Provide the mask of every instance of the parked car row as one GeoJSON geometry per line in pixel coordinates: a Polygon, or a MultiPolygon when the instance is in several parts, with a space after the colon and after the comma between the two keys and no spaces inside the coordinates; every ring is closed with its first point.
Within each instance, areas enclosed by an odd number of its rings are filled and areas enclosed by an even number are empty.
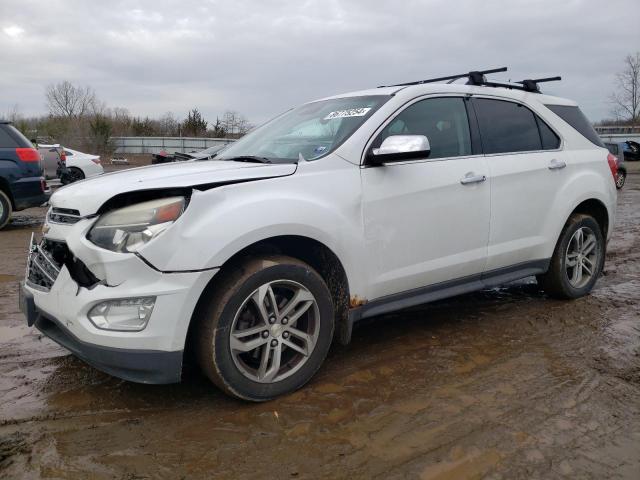
{"type": "Polygon", "coordinates": [[[0,229],[7,225],[13,212],[45,204],[51,193],[46,181],[48,179],[59,178],[63,185],[87,178],[95,177],[104,173],[99,156],[87,154],[55,144],[47,144],[29,140],[9,122],[0,120],[0,229]]]}
{"type": "Polygon", "coordinates": [[[63,185],[87,178],[91,178],[104,173],[99,156],[88,154],[64,147],[58,144],[38,144],[38,150],[41,155],[45,179],[59,178],[63,185]]]}
{"type": "Polygon", "coordinates": [[[29,140],[12,125],[8,122],[0,121],[0,229],[7,225],[13,212],[41,205],[49,199],[50,191],[42,174],[41,156],[29,140]]]}
{"type": "Polygon", "coordinates": [[[636,143],[634,142],[618,142],[616,143],[608,142],[604,144],[611,154],[616,157],[617,171],[615,181],[617,190],[623,187],[626,180],[627,170],[624,162],[627,157],[626,153],[631,149],[627,148],[629,143],[636,143]]]}
{"type": "Polygon", "coordinates": [[[160,151],[159,153],[152,156],[152,164],[158,164],[194,160],[208,160],[213,158],[229,144],[221,144],[219,145],[215,145],[204,150],[189,152],[190,153],[175,152],[171,154],[164,150],[160,151]]]}

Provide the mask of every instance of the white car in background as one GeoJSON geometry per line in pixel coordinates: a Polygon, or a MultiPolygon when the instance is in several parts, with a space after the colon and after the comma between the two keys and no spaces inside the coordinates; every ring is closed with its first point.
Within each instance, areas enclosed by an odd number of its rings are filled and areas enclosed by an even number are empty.
{"type": "Polygon", "coordinates": [[[104,170],[101,164],[101,160],[99,156],[81,152],[65,147],[64,150],[66,157],[66,165],[68,173],[64,178],[60,177],[64,184],[70,183],[87,178],[95,177],[104,173],[104,170]]]}

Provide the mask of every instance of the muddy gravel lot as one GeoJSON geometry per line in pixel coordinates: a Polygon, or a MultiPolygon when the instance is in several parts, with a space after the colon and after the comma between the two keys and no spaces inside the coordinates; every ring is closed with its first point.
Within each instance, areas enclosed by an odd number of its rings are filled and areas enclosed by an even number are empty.
{"type": "Polygon", "coordinates": [[[549,300],[539,291],[533,279],[388,316],[357,326],[350,348],[335,348],[317,376],[303,390],[267,404],[247,404],[225,397],[196,372],[188,372],[182,384],[166,386],[139,385],[118,380],[89,367],[26,325],[17,307],[18,283],[24,272],[27,243],[31,232],[39,230],[44,208],[21,212],[10,227],[0,233],[0,478],[131,479],[162,478],[306,478],[459,479],[640,478],[640,174],[632,174],[619,197],[617,226],[608,251],[605,273],[589,297],[570,302],[549,300]]]}

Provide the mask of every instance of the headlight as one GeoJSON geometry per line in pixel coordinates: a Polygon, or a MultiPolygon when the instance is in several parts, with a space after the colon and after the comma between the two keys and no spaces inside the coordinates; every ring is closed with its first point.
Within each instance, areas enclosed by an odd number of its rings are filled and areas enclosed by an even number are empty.
{"type": "Polygon", "coordinates": [[[88,233],[87,238],[96,245],[109,250],[119,252],[134,252],[151,240],[159,235],[175,222],[183,212],[186,204],[185,197],[177,196],[148,201],[111,211],[101,216],[88,233]]]}

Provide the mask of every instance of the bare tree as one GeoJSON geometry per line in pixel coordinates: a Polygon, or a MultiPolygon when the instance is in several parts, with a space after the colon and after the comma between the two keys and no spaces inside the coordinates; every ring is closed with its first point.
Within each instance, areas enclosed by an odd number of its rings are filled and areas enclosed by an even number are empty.
{"type": "Polygon", "coordinates": [[[92,88],[88,86],[84,87],[76,86],[67,81],[56,84],[47,86],[46,93],[47,106],[51,115],[58,117],[65,117],[70,119],[83,117],[94,110],[100,105],[92,88]]]}
{"type": "Polygon", "coordinates": [[[180,128],[180,123],[175,117],[172,112],[166,112],[158,121],[160,133],[165,136],[174,136],[179,134],[180,128]]]}
{"type": "Polygon", "coordinates": [[[222,128],[226,133],[227,137],[234,138],[240,137],[247,133],[252,127],[251,125],[245,116],[235,111],[226,111],[223,116],[221,123],[222,128]]]}
{"type": "Polygon", "coordinates": [[[613,113],[618,118],[627,118],[633,125],[640,119],[640,52],[637,52],[633,55],[628,55],[625,59],[625,66],[624,70],[616,75],[616,91],[611,95],[610,99],[613,106],[613,113]]]}
{"type": "Polygon", "coordinates": [[[16,103],[8,110],[5,116],[6,120],[10,121],[10,122],[14,123],[22,119],[23,118],[18,104],[16,103]]]}

